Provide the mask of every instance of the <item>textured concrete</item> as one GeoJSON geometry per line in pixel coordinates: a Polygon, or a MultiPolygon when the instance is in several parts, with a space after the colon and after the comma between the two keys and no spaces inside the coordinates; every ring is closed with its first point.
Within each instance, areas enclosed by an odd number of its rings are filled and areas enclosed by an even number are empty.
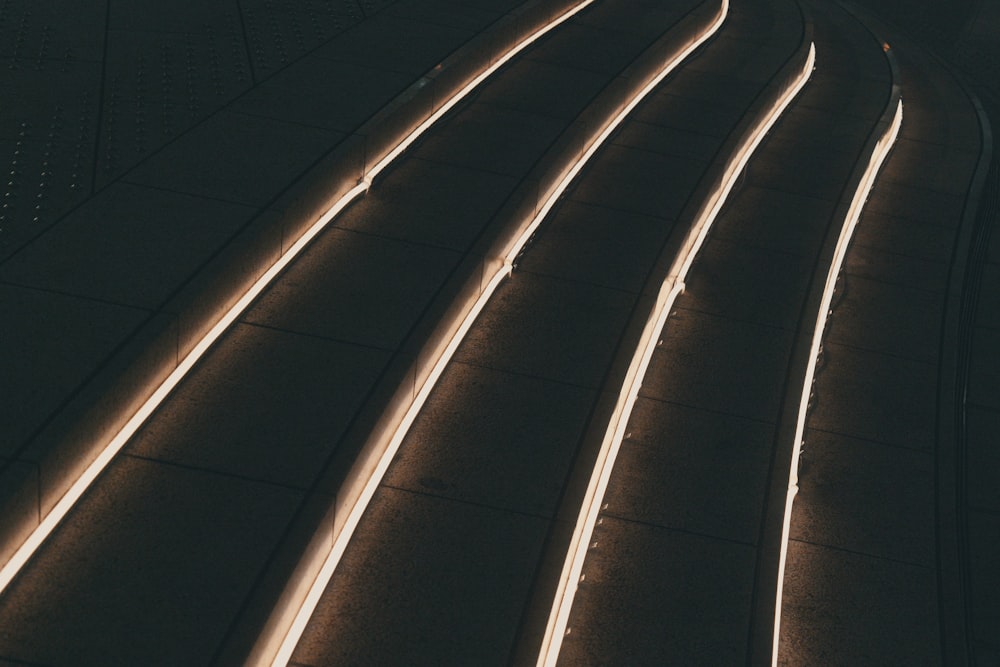
{"type": "MultiPolygon", "coordinates": [[[[13,396],[3,466],[22,461],[39,470],[33,490],[42,512],[56,502],[72,478],[96,453],[95,446],[110,436],[215,321],[223,305],[231,304],[328,205],[360,180],[361,171],[518,36],[567,6],[560,0],[544,0],[525,6],[507,0],[459,5],[439,0],[409,0],[391,12],[392,2],[213,2],[144,12],[141,5],[45,6],[10,0],[0,11],[4,64],[0,82],[14,100],[0,112],[0,148],[7,178],[0,207],[0,283],[85,298],[76,306],[58,297],[66,312],[47,312],[48,325],[64,330],[77,325],[78,309],[93,305],[83,325],[100,331],[109,345],[78,349],[86,358],[59,365],[61,342],[44,335],[12,338],[7,348],[64,378],[54,386],[43,372],[18,376],[21,390],[13,396]],[[108,306],[140,306],[150,310],[145,317],[113,322],[99,319],[108,306]],[[28,402],[43,393],[46,402],[28,402]]],[[[9,555],[17,541],[4,533],[0,550],[9,555]]]]}

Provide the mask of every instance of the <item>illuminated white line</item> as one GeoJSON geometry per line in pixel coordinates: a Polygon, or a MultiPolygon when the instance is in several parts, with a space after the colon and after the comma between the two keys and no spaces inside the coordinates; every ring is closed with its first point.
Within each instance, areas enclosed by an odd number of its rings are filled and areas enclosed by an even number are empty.
{"type": "Polygon", "coordinates": [[[98,476],[142,425],[203,355],[268,285],[309,243],[337,215],[356,198],[368,190],[375,177],[400,155],[435,122],[483,81],[523,49],[594,2],[594,0],[584,0],[520,42],[456,93],[433,114],[421,123],[390,152],[368,170],[361,182],[336,201],[250,288],[216,323],[193,348],[105,446],[99,454],[70,487],[0,570],[0,595],[8,585],[98,476]]]}
{"type": "Polygon", "coordinates": [[[836,283],[851,239],[865,203],[879,171],[898,135],[902,120],[903,104],[900,98],[890,126],[876,144],[869,162],[852,200],[836,246],[834,256],[827,275],[818,312],[800,398],[783,520],[777,584],[771,666],[777,667],[783,586],[793,502],[798,490],[798,469],[811,389],[823,336],[836,283]]]}
{"type": "Polygon", "coordinates": [[[750,158],[767,133],[808,80],[815,63],[815,47],[811,43],[805,63],[800,72],[758,125],[752,129],[745,141],[730,160],[718,187],[702,207],[681,249],[660,289],[656,303],[646,323],[628,370],[600,450],[581,508],[563,567],[537,663],[539,667],[554,667],[557,662],[586,556],[603,500],[638,392],[664,325],[676,298],[684,289],[684,279],[710,228],[750,158]]]}
{"type": "Polygon", "coordinates": [[[335,571],[356,527],[402,442],[437,380],[479,313],[503,280],[511,273],[515,259],[559,198],[586,163],[642,99],[651,91],[682,61],[722,25],[728,10],[728,0],[723,0],[718,18],[700,37],[671,59],[657,75],[634,96],[630,101],[605,127],[564,173],[556,184],[547,194],[544,203],[506,252],[502,266],[493,276],[454,334],[393,434],[334,541],[330,551],[270,664],[274,667],[279,667],[287,664],[313,612],[335,571]]]}

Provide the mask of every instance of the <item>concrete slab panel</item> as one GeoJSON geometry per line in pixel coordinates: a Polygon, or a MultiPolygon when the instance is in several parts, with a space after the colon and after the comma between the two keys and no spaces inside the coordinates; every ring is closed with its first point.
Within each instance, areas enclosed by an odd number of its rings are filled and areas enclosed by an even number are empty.
{"type": "MultiPolygon", "coordinates": [[[[873,129],[872,119],[846,115],[827,108],[818,108],[796,103],[791,105],[779,120],[776,132],[780,132],[782,136],[792,137],[802,153],[827,150],[831,145],[838,146],[843,143],[860,146],[873,129]]],[[[811,81],[806,86],[805,90],[816,84],[811,81]]]]}
{"type": "Polygon", "coordinates": [[[478,94],[477,99],[483,103],[533,114],[546,115],[566,121],[574,119],[582,108],[592,99],[607,82],[607,76],[582,69],[527,59],[518,59],[505,69],[505,76],[498,78],[478,94]]]}
{"type": "Polygon", "coordinates": [[[244,316],[242,320],[253,324],[389,350],[397,348],[460,258],[456,252],[331,227],[322,234],[271,288],[267,290],[244,316]]]}
{"type": "Polygon", "coordinates": [[[599,27],[608,30],[624,31],[643,37],[659,37],[665,29],[672,25],[684,15],[700,4],[700,0],[686,0],[665,6],[653,0],[636,0],[625,5],[615,3],[606,5],[602,4],[589,11],[584,12],[574,18],[574,22],[599,27]]]}
{"type": "MultiPolygon", "coordinates": [[[[96,151],[96,181],[100,187],[111,183],[128,170],[211,114],[220,109],[252,85],[250,70],[246,57],[243,27],[235,13],[231,11],[228,16],[219,16],[206,23],[174,31],[164,31],[162,26],[152,30],[111,30],[106,48],[100,136],[96,151]]],[[[190,17],[199,13],[190,9],[190,17]]],[[[162,15],[154,10],[151,14],[162,15]]]]}
{"type": "Polygon", "coordinates": [[[971,184],[972,178],[978,162],[979,150],[901,138],[897,140],[892,149],[892,158],[886,162],[879,175],[880,181],[897,182],[913,187],[917,187],[964,196],[971,184]]]}
{"type": "Polygon", "coordinates": [[[825,339],[829,342],[936,364],[939,354],[940,319],[943,315],[944,294],[890,284],[853,275],[846,275],[841,278],[840,288],[835,297],[825,339]]]}
{"type": "Polygon", "coordinates": [[[604,287],[639,293],[647,280],[650,271],[673,225],[661,219],[566,200],[540,229],[530,251],[521,260],[519,267],[523,271],[572,280],[584,281],[604,287]]]}
{"type": "Polygon", "coordinates": [[[81,5],[74,3],[56,5],[14,1],[4,5],[5,23],[0,34],[0,56],[11,57],[33,64],[37,53],[46,58],[56,45],[65,49],[71,49],[76,59],[100,62],[105,34],[107,5],[95,4],[81,5]]]}
{"type": "Polygon", "coordinates": [[[605,499],[608,506],[605,514],[629,520],[753,545],[758,539],[760,519],[775,429],[769,424],[642,398],[637,402],[628,425],[629,436],[622,445],[605,499]]]}
{"type": "Polygon", "coordinates": [[[662,338],[664,342],[655,352],[641,390],[641,396],[770,423],[777,419],[792,340],[791,332],[757,324],[720,317],[687,309],[688,297],[682,296],[666,324],[662,338]],[[725,382],[718,382],[719,377],[727,378],[725,382]]]}
{"type": "Polygon", "coordinates": [[[299,488],[307,489],[389,359],[388,352],[246,325],[238,325],[203,359],[197,370],[176,389],[174,395],[135,437],[125,450],[132,455],[299,488]]]}
{"type": "Polygon", "coordinates": [[[864,138],[855,136],[855,142],[840,141],[827,143],[825,149],[806,152],[801,149],[796,140],[783,134],[774,134],[766,139],[761,149],[766,151],[766,158],[751,161],[746,168],[746,182],[754,186],[802,195],[835,203],[839,201],[845,183],[859,158],[864,138]]]}
{"type": "Polygon", "coordinates": [[[782,33],[786,36],[785,44],[776,43],[763,39],[728,33],[723,33],[712,41],[712,57],[692,60],[688,68],[695,72],[705,72],[713,74],[728,74],[745,81],[755,82],[759,84],[769,81],[785,61],[799,40],[799,29],[796,25],[791,31],[782,33]]]}
{"type": "MultiPolygon", "coordinates": [[[[747,105],[761,90],[761,83],[740,78],[730,71],[712,71],[682,67],[670,75],[669,83],[650,97],[668,97],[703,101],[719,106],[733,107],[742,111],[747,105]]],[[[713,49],[708,49],[697,56],[699,61],[714,59],[725,60],[716,54],[713,49]]],[[[731,29],[733,24],[727,19],[725,30],[731,29]]],[[[731,5],[731,18],[737,9],[731,5]]]]}
{"type": "Polygon", "coordinates": [[[732,665],[745,663],[755,557],[752,546],[607,518],[594,534],[599,546],[589,552],[584,571],[587,580],[579,587],[568,624],[572,632],[564,641],[559,664],[685,664],[732,665]]]}
{"type": "Polygon", "coordinates": [[[259,206],[265,205],[323,154],[334,147],[343,135],[335,132],[241,114],[220,112],[197,126],[129,173],[126,180],[132,183],[233,202],[259,206]]]}
{"type": "Polygon", "coordinates": [[[814,253],[818,236],[827,225],[834,208],[834,203],[794,193],[768,189],[746,184],[732,195],[712,229],[711,237],[776,251],[803,256],[814,253]],[[794,224],[773,224],[775,220],[794,221],[794,224]]]}
{"type": "Polygon", "coordinates": [[[40,136],[0,140],[0,156],[10,159],[0,164],[4,170],[0,193],[0,262],[13,255],[56,223],[62,216],[85,200],[90,195],[91,177],[89,167],[82,163],[91,159],[83,145],[65,141],[54,142],[45,139],[44,134],[40,136]]]}
{"type": "Polygon", "coordinates": [[[849,75],[841,75],[830,71],[824,66],[822,54],[818,54],[816,67],[808,84],[796,99],[796,106],[822,110],[875,122],[881,114],[888,100],[891,88],[888,81],[865,78],[861,72],[855,72],[849,75]]]}
{"type": "Polygon", "coordinates": [[[446,56],[472,36],[472,30],[385,14],[379,14],[347,30],[336,39],[314,51],[314,55],[321,58],[364,65],[381,70],[394,71],[419,76],[430,70],[446,56]]]}
{"type": "MultiPolygon", "coordinates": [[[[852,255],[867,256],[860,253],[860,247],[869,248],[902,256],[946,265],[950,262],[956,230],[952,227],[893,215],[874,211],[867,206],[855,231],[851,252],[848,257],[848,266],[851,266],[852,255]]],[[[881,185],[875,188],[876,194],[881,185]]]]}
{"type": "Polygon", "coordinates": [[[905,219],[918,223],[929,223],[955,230],[960,224],[965,197],[900,184],[880,181],[878,187],[874,188],[866,204],[866,215],[872,212],[905,219]]]}
{"type": "Polygon", "coordinates": [[[720,104],[712,100],[684,97],[671,94],[671,89],[669,81],[661,91],[648,99],[634,112],[633,117],[642,122],[659,125],[677,130],[695,132],[717,137],[723,139],[728,136],[732,129],[742,116],[744,109],[720,104]]]}
{"type": "Polygon", "coordinates": [[[709,164],[721,146],[721,138],[710,135],[667,127],[660,125],[632,120],[621,128],[611,141],[620,146],[649,150],[656,153],[684,158],[696,163],[709,164]]]}
{"type": "Polygon", "coordinates": [[[406,88],[412,80],[412,75],[368,67],[363,64],[337,62],[311,56],[306,56],[255,86],[229,107],[231,111],[348,133],[354,130],[406,88]]]}
{"type": "Polygon", "coordinates": [[[560,383],[456,363],[449,365],[416,421],[387,474],[384,484],[421,493],[538,516],[552,517],[596,394],[592,391],[560,383]]]}
{"type": "Polygon", "coordinates": [[[968,403],[986,407],[996,410],[1000,410],[1000,349],[995,343],[997,339],[997,334],[995,330],[976,326],[973,333],[973,341],[971,357],[967,399],[968,403]]]}
{"type": "MultiPolygon", "coordinates": [[[[94,93],[100,87],[101,73],[100,64],[66,56],[66,50],[52,53],[53,57],[18,59],[1,53],[18,38],[10,34],[12,41],[0,40],[0,76],[8,102],[0,115],[0,140],[25,141],[34,138],[43,143],[53,134],[51,138],[79,143],[89,168],[96,121],[94,117],[99,101],[94,93]],[[53,121],[57,121],[60,127],[53,127],[53,121]]],[[[12,151],[1,154],[6,159],[12,157],[12,151]]]]}
{"type": "Polygon", "coordinates": [[[966,465],[968,504],[973,508],[1000,512],[1000,449],[997,445],[997,434],[1000,434],[1000,412],[975,406],[966,406],[967,424],[966,465]]]}
{"type": "Polygon", "coordinates": [[[71,213],[54,228],[0,266],[0,280],[125,305],[154,309],[163,305],[167,298],[244,225],[254,214],[253,208],[208,198],[187,195],[124,183],[118,183],[100,192],[71,213]]]}
{"type": "Polygon", "coordinates": [[[856,349],[828,342],[824,346],[824,357],[818,376],[821,383],[816,390],[808,424],[810,428],[922,451],[932,451],[935,441],[935,428],[937,377],[936,364],[906,359],[888,354],[856,349]],[[835,391],[822,391],[823,386],[835,387],[835,391]]]}
{"type": "Polygon", "coordinates": [[[938,607],[935,571],[930,569],[792,540],[789,545],[783,597],[779,665],[821,664],[858,665],[864,664],[939,665],[941,658],[939,642],[938,607]]]}
{"type": "MultiPolygon", "coordinates": [[[[844,266],[844,271],[848,276],[881,281],[894,286],[911,288],[931,293],[930,298],[942,299],[947,287],[949,263],[942,261],[931,260],[897,252],[891,249],[884,250],[875,246],[854,242],[849,250],[844,266]]],[[[906,221],[898,221],[899,226],[907,227],[906,221]]],[[[902,235],[902,231],[897,231],[896,235],[902,235]]],[[[889,220],[889,225],[897,221],[889,220]]]]}
{"type": "Polygon", "coordinates": [[[815,430],[807,430],[799,480],[800,490],[795,502],[792,520],[792,539],[932,568],[936,563],[935,510],[935,465],[930,454],[815,430]]]}
{"type": "Polygon", "coordinates": [[[387,15],[417,20],[423,22],[445,25],[476,32],[480,31],[518,4],[517,0],[507,0],[495,3],[487,2],[456,2],[452,0],[399,0],[390,4],[382,10],[387,15]]]}
{"type": "Polygon", "coordinates": [[[464,109],[462,113],[449,117],[437,126],[432,134],[421,141],[414,154],[418,158],[474,169],[496,172],[521,179],[565,128],[564,123],[549,116],[500,107],[494,105],[473,103],[464,109]]]}
{"type": "MultiPolygon", "coordinates": [[[[530,59],[566,67],[578,68],[613,76],[630,64],[637,53],[647,46],[651,39],[638,39],[634,33],[609,29],[602,25],[595,25],[571,20],[556,33],[541,42],[531,50],[530,59]],[[585,43],[591,46],[583,51],[578,46],[585,43]]],[[[596,5],[588,12],[594,14],[590,19],[595,20],[607,5],[596,5]]]]}
{"type": "Polygon", "coordinates": [[[676,219],[686,203],[691,190],[696,184],[700,176],[699,170],[691,170],[689,161],[685,159],[612,144],[604,147],[600,153],[601,169],[587,170],[576,183],[571,198],[575,201],[671,220],[676,219]]]}
{"type": "Polygon", "coordinates": [[[328,42],[331,38],[374,13],[360,8],[358,3],[347,0],[330,1],[326,0],[300,0],[296,2],[275,3],[270,0],[241,0],[239,7],[248,53],[252,59],[257,78],[269,75],[286,64],[328,42]]]}
{"type": "Polygon", "coordinates": [[[699,253],[695,266],[686,282],[686,307],[703,312],[793,331],[798,323],[802,301],[808,291],[812,258],[750,246],[710,237],[699,253]]]}
{"type": "Polygon", "coordinates": [[[851,77],[859,79],[871,79],[889,84],[891,77],[889,65],[875,36],[857,19],[838,7],[819,5],[813,5],[810,10],[815,11],[814,26],[814,39],[830,54],[822,61],[817,58],[817,69],[839,77],[851,77]]]}
{"type": "Polygon", "coordinates": [[[546,529],[544,520],[497,510],[383,487],[376,495],[294,653],[293,662],[317,666],[351,664],[398,664],[412,662],[415,656],[427,664],[454,665],[506,665],[546,529]]]}
{"type": "Polygon", "coordinates": [[[9,459],[0,458],[0,530],[4,540],[0,544],[0,557],[6,563],[16,550],[26,540],[41,521],[39,507],[40,487],[38,466],[9,459]]]}
{"type": "Polygon", "coordinates": [[[407,241],[458,250],[467,249],[500,207],[516,184],[512,178],[498,174],[410,158],[399,163],[385,179],[375,183],[364,198],[341,214],[333,224],[340,228],[407,241]]]}
{"type": "Polygon", "coordinates": [[[618,337],[630,314],[634,296],[619,291],[516,271],[513,276],[500,286],[455,354],[456,361],[592,388],[599,386],[614,353],[618,337]],[[581,322],[590,323],[584,328],[579,327],[581,322]]]}
{"type": "Polygon", "coordinates": [[[977,151],[981,141],[979,124],[974,111],[967,101],[966,93],[952,77],[935,72],[937,66],[926,62],[927,56],[917,49],[900,49],[895,52],[901,68],[906,88],[906,99],[915,102],[906,106],[906,118],[901,131],[904,138],[917,138],[923,142],[943,144],[977,151]]]}
{"type": "Polygon", "coordinates": [[[85,496],[74,511],[74,519],[63,523],[35,559],[0,599],[0,654],[36,664],[137,664],[152,665],[207,664],[281,534],[299,500],[297,493],[278,487],[123,456],[107,470],[98,491],[85,496]]]}
{"type": "Polygon", "coordinates": [[[146,311],[56,293],[0,284],[0,312],[4,313],[3,331],[6,353],[0,356],[0,377],[4,378],[5,400],[0,403],[0,423],[5,424],[0,455],[11,456],[64,402],[148,316],[146,311]]]}

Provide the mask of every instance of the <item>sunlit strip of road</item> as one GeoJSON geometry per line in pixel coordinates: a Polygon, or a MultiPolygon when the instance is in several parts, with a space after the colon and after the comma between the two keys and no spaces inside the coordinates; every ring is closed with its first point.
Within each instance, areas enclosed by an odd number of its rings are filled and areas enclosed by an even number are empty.
{"type": "Polygon", "coordinates": [[[718,187],[702,207],[681,249],[660,289],[656,303],[647,321],[629,367],[598,456],[575,527],[554,600],[537,663],[541,667],[552,667],[557,663],[587,553],[603,500],[638,392],[661,333],[676,297],[683,291],[685,278],[714,221],[750,158],[767,133],[807,82],[815,64],[815,46],[810,44],[805,63],[798,75],[791,80],[786,89],[760,122],[748,134],[746,139],[730,160],[718,187]]]}
{"type": "Polygon", "coordinates": [[[366,172],[360,183],[343,195],[262,275],[236,303],[228,309],[123,426],[101,450],[98,455],[47,514],[0,570],[0,595],[17,574],[111,461],[205,353],[243,312],[298,255],[344,208],[369,189],[375,177],[397,158],[431,126],[486,79],[532,43],[594,2],[594,0],[584,0],[523,39],[457,92],[435,112],[422,122],[385,156],[366,172]]]}
{"type": "Polygon", "coordinates": [[[504,261],[465,316],[440,355],[378,460],[362,491],[337,535],[327,558],[320,569],[277,652],[270,664],[274,667],[286,665],[290,659],[296,645],[333,574],[361,518],[405,436],[441,374],[470,327],[502,281],[511,274],[515,260],[560,197],[591,158],[638,104],[676,67],[720,28],[728,13],[729,1],[723,0],[718,15],[709,26],[681,51],[673,55],[660,70],[607,124],[564,172],[547,195],[543,204],[506,251],[504,261]]]}
{"type": "Polygon", "coordinates": [[[777,582],[771,665],[777,667],[783,587],[793,502],[798,490],[798,469],[811,391],[824,332],[837,279],[862,210],[881,167],[896,140],[901,126],[903,111],[902,99],[899,99],[892,121],[886,131],[876,144],[866,169],[853,197],[835,249],[834,256],[827,275],[817,316],[800,398],[783,520],[777,582]]]}

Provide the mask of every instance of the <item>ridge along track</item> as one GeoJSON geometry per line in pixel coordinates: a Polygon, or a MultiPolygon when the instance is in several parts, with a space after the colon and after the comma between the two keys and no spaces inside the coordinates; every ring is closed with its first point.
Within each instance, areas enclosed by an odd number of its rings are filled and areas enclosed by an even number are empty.
{"type": "Polygon", "coordinates": [[[892,85],[879,48],[846,17],[816,12],[817,69],[814,78],[750,164],[745,181],[708,240],[650,365],[616,470],[612,474],[601,524],[596,530],[563,647],[565,664],[621,662],[627,658],[640,662],[666,656],[678,663],[770,662],[775,586],[781,532],[769,532],[768,505],[784,501],[782,451],[791,449],[792,434],[781,428],[783,405],[800,384],[806,356],[797,351],[801,319],[817,291],[809,279],[830,261],[820,252],[826,235],[841,230],[834,205],[853,192],[854,166],[868,159],[863,150],[892,85]],[[850,102],[856,117],[844,118],[838,105],[850,102]],[[643,609],[646,613],[624,616],[625,609],[643,609]]]}
{"type": "MultiPolygon", "coordinates": [[[[622,331],[629,321],[644,323],[648,297],[639,304],[628,299],[645,280],[667,235],[675,246],[688,236],[686,228],[663,228],[660,240],[642,248],[637,211],[675,219],[699,174],[686,174],[680,165],[669,171],[675,192],[665,205],[661,180],[643,176],[629,193],[630,207],[611,191],[611,173],[624,173],[627,181],[640,171],[625,160],[652,161],[642,152],[625,149],[653,143],[626,121],[621,145],[612,144],[593,163],[523,257],[513,280],[505,284],[474,326],[402,447],[330,586],[292,661],[298,664],[333,664],[363,659],[390,664],[417,650],[425,660],[470,664],[505,661],[519,610],[531,593],[530,580],[559,492],[548,480],[558,479],[572,464],[579,431],[589,419],[601,420],[608,396],[621,387],[603,379],[614,348],[633,336],[622,331]],[[625,294],[609,284],[608,259],[589,256],[578,266],[581,250],[570,238],[574,218],[600,216],[618,221],[615,242],[613,253],[637,254],[625,294]]],[[[649,110],[636,112],[646,122],[683,123],[685,103],[670,106],[672,79],[649,110]]],[[[740,87],[725,115],[730,121],[743,116],[750,85],[740,87]]],[[[810,71],[808,41],[790,70],[810,71]]],[[[720,79],[682,67],[686,81],[720,79]]],[[[706,120],[701,124],[727,135],[730,126],[706,120]]],[[[795,51],[800,35],[795,31],[787,52],[795,51]]],[[[710,57],[716,47],[712,44],[698,60],[710,57]]],[[[515,647],[514,664],[526,662],[515,647]]],[[[582,234],[593,224],[580,223],[582,234]]]]}
{"type": "MultiPolygon", "coordinates": [[[[206,652],[223,660],[233,644],[241,647],[243,627],[223,627],[233,615],[242,616],[253,612],[255,590],[281,555],[274,544],[285,540],[303,500],[302,488],[312,486],[316,495],[329,493],[326,479],[314,479],[314,461],[331,455],[333,469],[344,462],[336,458],[344,452],[308,451],[318,447],[317,414],[330,420],[321,431],[342,432],[365,420],[354,410],[380,377],[391,377],[391,372],[377,371],[391,355],[393,334],[366,346],[350,345],[351,332],[314,326],[289,327],[268,318],[281,290],[276,285],[259,303],[226,338],[231,343],[214,350],[162,411],[165,421],[148,425],[126,455],[102,479],[100,490],[88,495],[79,521],[68,521],[57,531],[56,544],[45,548],[47,564],[30,567],[0,602],[1,614],[30,613],[21,596],[48,579],[62,598],[79,594],[92,601],[83,588],[92,584],[115,598],[130,589],[135,597],[120,600],[115,628],[130,627],[131,631],[114,632],[114,636],[135,638],[132,644],[112,648],[140,653],[120,656],[123,662],[144,661],[143,647],[157,646],[157,656],[170,662],[170,652],[195,651],[198,657],[175,655],[177,662],[203,661],[206,652]],[[271,395],[304,405],[284,406],[306,419],[306,426],[275,425],[266,418],[274,406],[262,403],[256,393],[285,379],[297,368],[304,382],[329,382],[328,373],[350,386],[348,402],[326,409],[313,398],[297,398],[298,382],[271,395]],[[163,628],[152,628],[160,622],[130,612],[131,599],[141,599],[138,582],[163,586],[152,611],[162,615],[163,628]],[[170,558],[171,540],[191,540],[192,556],[177,573],[163,561],[170,558]],[[272,437],[278,427],[287,460],[271,461],[255,439],[272,437]],[[103,517],[98,525],[127,542],[122,552],[87,527],[87,517],[103,517]],[[246,406],[230,424],[226,413],[233,410],[212,386],[235,392],[246,406]],[[232,571],[206,579],[195,551],[232,571]],[[150,558],[145,578],[135,568],[112,566],[133,559],[139,565],[138,553],[150,558]],[[86,564],[79,577],[58,567],[59,559],[86,564]],[[155,641],[156,631],[192,638],[188,643],[155,641]],[[171,604],[206,615],[196,619],[187,614],[170,613],[171,604]],[[256,426],[238,427],[249,416],[256,418],[256,426]],[[179,426],[186,418],[194,434],[186,434],[179,426]],[[213,649],[218,634],[227,636],[221,648],[213,649]],[[78,539],[87,554],[69,548],[78,539]],[[244,452],[221,441],[234,438],[244,452]],[[203,590],[183,587],[181,580],[202,586],[203,590]],[[184,598],[199,599],[201,604],[182,604],[184,598]],[[220,410],[224,418],[217,423],[212,410],[220,410]],[[100,508],[117,504],[118,514],[100,508]],[[195,511],[198,498],[209,502],[195,511]],[[220,613],[205,612],[214,605],[220,613]],[[185,631],[169,628],[175,622],[185,631]],[[230,524],[226,534],[219,527],[230,524]],[[163,509],[172,506],[170,517],[163,509]]],[[[362,271],[383,268],[386,255],[426,252],[435,257],[415,259],[437,265],[427,268],[439,278],[453,275],[461,263],[461,251],[448,247],[442,232],[457,232],[471,248],[476,234],[468,229],[468,208],[454,211],[454,218],[418,232],[410,225],[394,245],[378,221],[346,220],[330,233],[334,243],[395,246],[379,248],[362,271]]],[[[461,206],[478,208],[483,225],[516,182],[518,177],[442,163],[432,159],[413,158],[400,171],[408,186],[391,185],[391,175],[364,201],[376,200],[379,192],[414,195],[413,180],[434,172],[468,183],[469,200],[461,206]]],[[[85,640],[107,636],[107,630],[72,637],[63,632],[60,642],[46,641],[43,636],[26,634],[23,625],[4,620],[4,627],[12,629],[0,654],[45,662],[66,662],[50,655],[68,650],[76,661],[97,648],[85,640]]],[[[531,138],[535,148],[544,149],[558,133],[556,121],[541,114],[502,107],[484,91],[475,106],[480,114],[505,116],[497,122],[538,122],[538,136],[531,138]]],[[[545,62],[524,64],[525,68],[543,73],[555,69],[575,79],[576,90],[560,95],[560,102],[585,105],[603,75],[584,75],[545,62]]],[[[86,623],[77,618],[63,625],[77,630],[90,621],[87,604],[51,607],[67,614],[48,614],[47,625],[59,632],[60,623],[78,613],[87,614],[86,623]]],[[[423,223],[454,207],[424,203],[423,223]]],[[[516,150],[506,156],[516,173],[532,161],[516,150]]],[[[110,600],[93,614],[95,624],[102,612],[114,617],[117,612],[110,600]]],[[[409,325],[382,322],[403,339],[409,325]]],[[[318,397],[335,402],[340,394],[327,391],[318,397]]],[[[456,113],[449,121],[460,128],[462,115],[456,113]]],[[[413,211],[412,200],[400,203],[401,209],[413,211]]],[[[339,300],[354,292],[353,285],[340,293],[339,300]]],[[[428,187],[429,192],[448,192],[448,187],[428,187]]],[[[637,40],[631,34],[626,41],[638,50],[637,40]]],[[[421,287],[425,300],[436,293],[421,287]]],[[[524,83],[523,77],[511,77],[515,85],[524,83]]],[[[102,652],[99,659],[115,659],[102,652]]],[[[431,150],[442,150],[440,141],[431,150]]]]}

